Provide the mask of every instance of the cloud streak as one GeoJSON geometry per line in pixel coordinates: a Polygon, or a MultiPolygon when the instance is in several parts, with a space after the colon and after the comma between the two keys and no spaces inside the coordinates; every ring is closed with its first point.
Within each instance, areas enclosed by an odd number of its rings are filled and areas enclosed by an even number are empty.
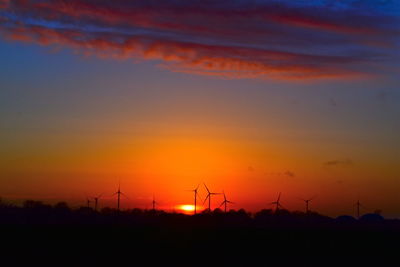
{"type": "Polygon", "coordinates": [[[285,175],[292,178],[296,176],[295,175],[294,172],[290,171],[286,171],[284,174],[285,175]]]}
{"type": "Polygon", "coordinates": [[[369,75],[394,64],[397,54],[399,16],[374,11],[373,6],[360,7],[349,5],[340,9],[328,4],[311,7],[306,5],[294,5],[287,1],[207,1],[186,1],[178,0],[172,1],[152,0],[148,1],[104,0],[72,0],[68,1],[54,0],[1,0],[0,5],[0,31],[4,38],[48,46],[70,47],[81,54],[124,59],[151,60],[158,62],[161,67],[178,72],[234,78],[289,79],[348,78],[369,75]]]}
{"type": "Polygon", "coordinates": [[[325,162],[322,164],[326,167],[348,167],[353,165],[353,161],[349,159],[344,159],[346,160],[333,160],[325,162]]]}

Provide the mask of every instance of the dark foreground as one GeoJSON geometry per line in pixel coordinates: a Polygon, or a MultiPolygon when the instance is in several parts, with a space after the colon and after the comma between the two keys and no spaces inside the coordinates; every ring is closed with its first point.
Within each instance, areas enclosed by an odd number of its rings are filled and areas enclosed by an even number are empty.
{"type": "Polygon", "coordinates": [[[400,266],[400,225],[398,221],[379,220],[359,221],[349,218],[334,220],[324,216],[285,213],[274,215],[268,211],[251,217],[242,212],[204,214],[196,216],[133,211],[122,213],[101,214],[86,210],[78,212],[52,210],[50,215],[43,211],[32,210],[31,213],[24,211],[22,216],[19,211],[1,213],[1,261],[0,266],[192,266],[400,266]]]}

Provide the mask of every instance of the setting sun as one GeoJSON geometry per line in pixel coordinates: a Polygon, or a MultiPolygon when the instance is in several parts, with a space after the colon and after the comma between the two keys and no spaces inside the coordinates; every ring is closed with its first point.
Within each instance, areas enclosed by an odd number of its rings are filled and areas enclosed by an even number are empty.
{"type": "Polygon", "coordinates": [[[194,211],[195,210],[195,206],[193,205],[186,204],[184,205],[180,205],[179,204],[178,209],[184,213],[189,213],[194,211]]]}

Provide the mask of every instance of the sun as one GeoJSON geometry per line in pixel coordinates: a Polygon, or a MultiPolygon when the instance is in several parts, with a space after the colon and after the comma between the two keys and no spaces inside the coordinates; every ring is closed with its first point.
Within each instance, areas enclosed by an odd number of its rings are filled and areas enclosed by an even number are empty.
{"type": "Polygon", "coordinates": [[[186,204],[182,205],[179,205],[177,208],[184,213],[192,213],[195,209],[194,205],[186,204]]]}
{"type": "Polygon", "coordinates": [[[194,205],[190,205],[186,204],[187,205],[180,205],[180,209],[184,211],[194,211],[195,209],[194,205]]]}

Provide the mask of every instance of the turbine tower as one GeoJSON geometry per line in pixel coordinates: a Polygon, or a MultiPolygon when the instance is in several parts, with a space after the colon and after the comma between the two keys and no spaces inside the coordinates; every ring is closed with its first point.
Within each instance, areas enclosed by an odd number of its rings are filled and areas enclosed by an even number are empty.
{"type": "Polygon", "coordinates": [[[224,200],[221,204],[220,207],[224,205],[224,210],[226,214],[227,210],[227,206],[228,202],[229,204],[233,204],[235,203],[228,200],[227,199],[225,193],[226,192],[223,192],[224,200]]]}
{"type": "Polygon", "coordinates": [[[89,199],[91,198],[86,197],[87,204],[87,208],[90,208],[90,203],[93,202],[89,199]]]}
{"type": "Polygon", "coordinates": [[[358,199],[356,203],[355,204],[357,211],[357,217],[359,220],[360,216],[360,208],[363,207],[364,207],[361,203],[359,199],[358,199]]]}
{"type": "Polygon", "coordinates": [[[95,207],[94,206],[96,212],[98,208],[98,202],[101,197],[102,197],[103,193],[95,197],[91,197],[94,199],[95,207]]]}
{"type": "Polygon", "coordinates": [[[280,192],[276,201],[270,203],[271,205],[275,205],[275,212],[276,212],[280,209],[278,208],[284,207],[280,204],[280,200],[281,194],[280,192]]]}
{"type": "Polygon", "coordinates": [[[155,211],[156,209],[157,202],[156,202],[154,194],[153,195],[152,206],[152,210],[155,211]]]}
{"type": "Polygon", "coordinates": [[[199,196],[198,191],[200,184],[193,190],[188,190],[194,193],[194,214],[197,214],[197,197],[199,196]]]}
{"type": "Polygon", "coordinates": [[[211,196],[213,195],[217,195],[221,194],[219,193],[210,192],[208,188],[204,182],[204,185],[207,191],[207,196],[204,201],[203,204],[207,201],[208,198],[208,211],[211,212],[211,196]]]}
{"type": "Polygon", "coordinates": [[[113,194],[112,196],[117,195],[117,210],[120,211],[120,199],[121,195],[124,195],[126,198],[126,195],[122,192],[121,192],[120,188],[120,184],[119,182],[118,191],[113,194]]]}
{"type": "Polygon", "coordinates": [[[310,211],[309,207],[309,203],[317,197],[315,196],[311,197],[313,198],[305,199],[300,199],[305,202],[306,206],[306,213],[307,215],[310,211]]]}

